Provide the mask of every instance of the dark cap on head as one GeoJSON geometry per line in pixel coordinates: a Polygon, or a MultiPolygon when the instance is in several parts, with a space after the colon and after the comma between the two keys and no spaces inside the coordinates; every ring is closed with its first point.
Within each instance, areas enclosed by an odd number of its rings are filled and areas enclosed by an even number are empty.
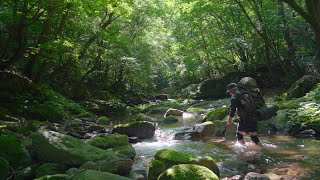
{"type": "Polygon", "coordinates": [[[227,92],[230,90],[237,88],[237,84],[235,83],[231,83],[227,85],[227,92]]]}

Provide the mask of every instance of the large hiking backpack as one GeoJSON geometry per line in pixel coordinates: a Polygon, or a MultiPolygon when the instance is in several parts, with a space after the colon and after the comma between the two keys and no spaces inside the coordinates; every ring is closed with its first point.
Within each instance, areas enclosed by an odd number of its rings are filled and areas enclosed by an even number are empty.
{"type": "Polygon", "coordinates": [[[277,110],[279,109],[278,106],[274,105],[266,105],[263,96],[258,87],[256,82],[253,78],[249,77],[243,77],[237,84],[237,92],[235,96],[239,99],[244,108],[238,112],[240,116],[248,117],[249,116],[254,119],[258,121],[266,120],[271,118],[272,116],[276,115],[277,110]]]}

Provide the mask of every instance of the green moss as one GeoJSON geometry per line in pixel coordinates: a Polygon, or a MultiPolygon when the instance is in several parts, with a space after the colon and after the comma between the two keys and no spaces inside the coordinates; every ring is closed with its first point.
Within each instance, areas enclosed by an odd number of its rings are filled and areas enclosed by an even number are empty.
{"type": "Polygon", "coordinates": [[[159,176],[158,180],[185,180],[183,179],[201,180],[205,179],[208,180],[219,180],[218,176],[211,171],[207,168],[203,166],[196,165],[190,164],[179,164],[181,165],[176,165],[168,169],[159,176]]]}
{"type": "Polygon", "coordinates": [[[226,107],[220,107],[222,108],[218,108],[211,111],[207,114],[204,116],[204,120],[209,121],[220,120],[224,118],[228,115],[228,109],[230,108],[226,107]]]}
{"type": "Polygon", "coordinates": [[[187,112],[192,113],[200,113],[198,114],[203,113],[207,112],[206,111],[205,109],[201,108],[191,108],[193,107],[189,108],[188,107],[187,112]]]}
{"type": "Polygon", "coordinates": [[[50,175],[61,174],[65,173],[64,172],[67,168],[64,164],[52,163],[46,163],[41,165],[37,168],[36,173],[36,177],[40,177],[50,175]]]}
{"type": "Polygon", "coordinates": [[[191,162],[195,157],[193,155],[181,152],[179,152],[173,149],[165,149],[158,151],[155,155],[155,159],[163,162],[166,166],[166,167],[170,167],[177,164],[187,164],[191,162]]]}
{"type": "Polygon", "coordinates": [[[136,119],[136,121],[152,121],[154,120],[150,117],[144,114],[140,113],[140,115],[139,113],[136,119]]]}
{"type": "Polygon", "coordinates": [[[120,128],[131,127],[138,126],[142,124],[149,123],[146,121],[138,121],[129,123],[124,124],[120,124],[113,127],[115,128],[120,128]]]}
{"type": "Polygon", "coordinates": [[[109,118],[106,117],[106,116],[102,116],[98,118],[98,123],[101,124],[107,124],[109,122],[109,118]]]}
{"type": "Polygon", "coordinates": [[[154,160],[149,164],[148,169],[148,180],[157,180],[158,176],[166,170],[166,167],[164,163],[158,160],[154,160]]]}
{"type": "Polygon", "coordinates": [[[89,144],[102,149],[106,149],[115,147],[119,146],[128,145],[129,143],[129,139],[127,135],[111,134],[110,135],[103,137],[97,137],[92,139],[88,141],[89,144]]]}
{"type": "Polygon", "coordinates": [[[10,163],[12,165],[15,167],[17,167],[21,165],[25,165],[31,162],[31,158],[30,154],[20,140],[15,137],[3,135],[1,136],[0,137],[0,155],[1,157],[5,157],[10,163]]]}
{"type": "Polygon", "coordinates": [[[13,102],[7,105],[14,114],[18,114],[27,118],[34,119],[54,121],[55,122],[74,116],[88,112],[78,104],[71,101],[67,99],[60,94],[54,91],[50,86],[43,84],[32,84],[31,88],[27,91],[24,92],[19,95],[14,97],[13,102]]]}
{"type": "Polygon", "coordinates": [[[119,146],[112,148],[113,151],[118,154],[122,154],[132,159],[134,159],[135,155],[136,157],[136,152],[134,148],[133,148],[131,144],[126,144],[128,145],[119,146]]]}

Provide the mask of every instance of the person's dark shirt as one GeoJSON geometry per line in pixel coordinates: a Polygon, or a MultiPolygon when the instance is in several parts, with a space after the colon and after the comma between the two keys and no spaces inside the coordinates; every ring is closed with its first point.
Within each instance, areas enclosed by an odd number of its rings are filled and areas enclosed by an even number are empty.
{"type": "Polygon", "coordinates": [[[230,117],[234,117],[237,110],[238,109],[243,108],[243,106],[240,101],[240,100],[236,98],[236,97],[232,95],[231,98],[231,107],[229,111],[229,115],[230,117]]]}

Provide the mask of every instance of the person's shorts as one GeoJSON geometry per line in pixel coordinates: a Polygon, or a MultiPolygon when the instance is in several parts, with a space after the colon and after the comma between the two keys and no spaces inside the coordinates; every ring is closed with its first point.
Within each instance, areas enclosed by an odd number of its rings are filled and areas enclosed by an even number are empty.
{"type": "Polygon", "coordinates": [[[239,123],[238,121],[237,131],[242,131],[247,133],[250,132],[257,132],[257,121],[255,120],[246,120],[242,118],[241,117],[239,123]]]}

